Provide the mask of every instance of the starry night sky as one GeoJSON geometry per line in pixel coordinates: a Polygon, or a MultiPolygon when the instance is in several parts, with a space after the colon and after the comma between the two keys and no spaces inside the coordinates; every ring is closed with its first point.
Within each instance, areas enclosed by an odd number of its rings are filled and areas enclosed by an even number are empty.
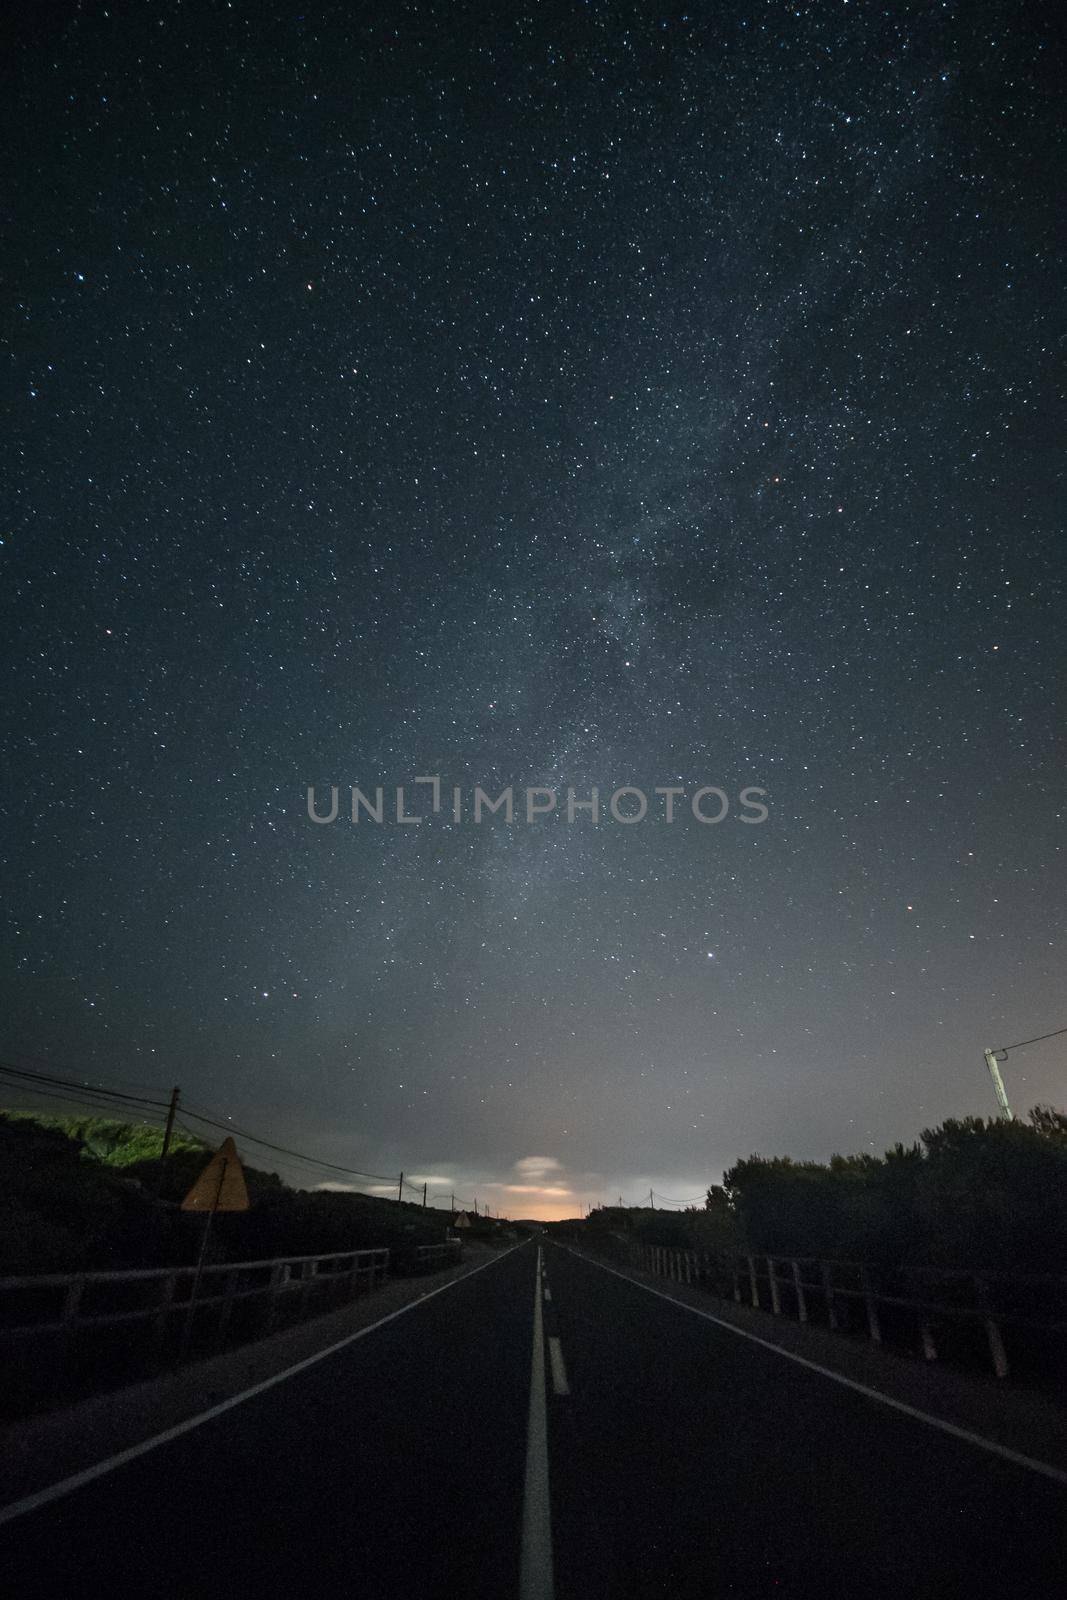
{"type": "MultiPolygon", "coordinates": [[[[287,1145],[369,1173],[405,1172],[513,1214],[568,1215],[597,1198],[696,1195],[739,1155],[877,1150],[947,1116],[996,1110],[980,1051],[1064,1025],[1062,791],[1057,743],[1063,605],[1062,476],[1062,56],[1044,8],[1010,3],[308,5],[171,3],[36,6],[9,54],[3,120],[16,165],[4,209],[7,485],[0,562],[4,679],[0,1049],[95,1082],[170,1091],[287,1145]],[[765,788],[765,824],[663,822],[659,803],[642,823],[451,821],[447,807],[418,826],[346,821],[346,793],[439,772],[445,785],[599,787],[765,788]],[[340,820],[317,827],[305,799],[341,786],[340,820]]],[[[1010,1057],[1004,1073],[1016,1109],[1064,1097],[1061,1039],[1010,1057]]]]}

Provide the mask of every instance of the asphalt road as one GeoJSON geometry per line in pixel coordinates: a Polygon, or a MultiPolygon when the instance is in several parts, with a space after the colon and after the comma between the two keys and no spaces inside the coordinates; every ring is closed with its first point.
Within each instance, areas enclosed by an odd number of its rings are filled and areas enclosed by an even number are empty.
{"type": "Polygon", "coordinates": [[[719,1596],[1028,1597],[1061,1594],[1066,1486],[890,1409],[706,1321],[552,1244],[543,1244],[544,1285],[538,1285],[538,1244],[518,1248],[307,1368],[95,1480],[0,1526],[0,1566],[6,1592],[23,1598],[137,1597],[403,1600],[713,1600],[719,1596]]]}

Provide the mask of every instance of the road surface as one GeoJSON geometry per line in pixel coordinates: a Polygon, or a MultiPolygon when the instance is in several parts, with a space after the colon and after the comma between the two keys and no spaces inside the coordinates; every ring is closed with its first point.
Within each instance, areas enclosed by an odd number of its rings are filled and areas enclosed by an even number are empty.
{"type": "Polygon", "coordinates": [[[244,1600],[342,1600],[710,1600],[747,1596],[1049,1598],[1061,1592],[1066,1484],[909,1417],[715,1324],[551,1242],[527,1242],[310,1365],[76,1488],[12,1516],[0,1528],[0,1570],[13,1597],[244,1600]]]}

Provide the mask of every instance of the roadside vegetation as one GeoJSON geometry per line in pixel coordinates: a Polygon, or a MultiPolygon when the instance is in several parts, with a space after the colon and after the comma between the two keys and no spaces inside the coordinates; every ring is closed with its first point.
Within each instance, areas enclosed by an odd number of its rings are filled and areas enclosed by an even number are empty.
{"type": "Polygon", "coordinates": [[[673,1212],[643,1208],[602,1208],[578,1225],[593,1236],[626,1235],[644,1244],[704,1250],[729,1255],[747,1252],[869,1262],[886,1268],[961,1267],[1013,1273],[1063,1273],[1067,1267],[1067,1113],[1036,1106],[1026,1122],[975,1118],[948,1121],[923,1133],[916,1144],[895,1146],[883,1155],[836,1155],[826,1163],[753,1155],[737,1162],[725,1173],[723,1185],[709,1187],[705,1207],[673,1212]]]}
{"type": "MultiPolygon", "coordinates": [[[[0,1275],[183,1265],[195,1261],[203,1231],[203,1217],[180,1212],[180,1202],[210,1157],[210,1147],[179,1131],[164,1164],[160,1165],[161,1129],[96,1117],[54,1117],[0,1111],[0,1275]]],[[[444,1240],[449,1213],[348,1191],[291,1189],[275,1173],[244,1167],[251,1205],[248,1212],[217,1216],[212,1232],[211,1259],[237,1261],[388,1246],[395,1249],[444,1240]]],[[[475,1218],[465,1237],[498,1240],[503,1230],[491,1220],[475,1218]]]]}

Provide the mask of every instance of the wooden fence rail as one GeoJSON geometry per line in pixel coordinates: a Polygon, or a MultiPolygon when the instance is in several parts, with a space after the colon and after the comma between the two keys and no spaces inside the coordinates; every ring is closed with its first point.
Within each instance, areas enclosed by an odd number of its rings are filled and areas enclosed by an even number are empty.
{"type": "MultiPolygon", "coordinates": [[[[27,1399],[38,1400],[86,1377],[106,1381],[135,1372],[152,1371],[182,1359],[187,1351],[197,1355],[257,1336],[378,1287],[392,1264],[390,1249],[381,1248],[205,1265],[194,1302],[195,1267],[31,1275],[0,1278],[0,1360],[6,1370],[8,1398],[16,1411],[21,1378],[27,1399]]],[[[420,1267],[429,1267],[457,1257],[458,1245],[418,1246],[413,1257],[420,1267]]]]}
{"type": "Polygon", "coordinates": [[[905,1272],[880,1272],[868,1263],[761,1255],[721,1256],[711,1252],[631,1243],[631,1259],[646,1270],[681,1283],[701,1285],[736,1301],[805,1323],[817,1319],[838,1332],[853,1329],[858,1316],[869,1341],[881,1345],[888,1315],[903,1324],[904,1336],[928,1362],[939,1359],[943,1343],[951,1343],[954,1329],[980,1329],[990,1365],[998,1378],[1009,1377],[1010,1367],[1005,1332],[1035,1335],[1052,1341],[1067,1331],[1067,1279],[1045,1276],[918,1268],[905,1272]],[[1036,1305],[1045,1309],[1036,1315],[1031,1308],[1036,1305]],[[1060,1315],[1047,1315],[1050,1306],[1060,1315]]]}
{"type": "Polygon", "coordinates": [[[436,1267],[441,1267],[462,1258],[462,1239],[451,1239],[441,1243],[417,1246],[415,1253],[415,1265],[418,1270],[431,1270],[436,1267]]]}

